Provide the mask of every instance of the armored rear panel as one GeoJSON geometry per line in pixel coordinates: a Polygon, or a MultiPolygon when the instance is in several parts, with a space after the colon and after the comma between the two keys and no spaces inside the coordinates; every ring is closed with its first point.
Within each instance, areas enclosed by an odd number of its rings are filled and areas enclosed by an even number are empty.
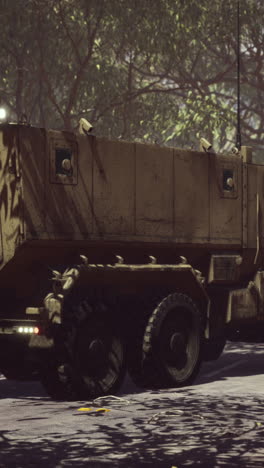
{"type": "Polygon", "coordinates": [[[18,132],[17,126],[2,125],[0,133],[0,222],[1,227],[0,242],[0,269],[14,256],[17,246],[20,244],[23,231],[21,212],[22,201],[21,196],[21,173],[19,153],[18,132]]]}
{"type": "Polygon", "coordinates": [[[2,234],[1,221],[0,223],[0,265],[2,264],[3,260],[3,251],[2,238],[2,234]]]}
{"type": "Polygon", "coordinates": [[[4,162],[5,156],[5,148],[3,138],[3,131],[1,131],[0,134],[0,268],[3,262],[3,254],[2,233],[2,216],[3,192],[3,188],[4,184],[3,179],[3,172],[2,170],[4,162]]]}
{"type": "Polygon", "coordinates": [[[255,250],[255,260],[256,262],[264,248],[264,166],[249,164],[247,167],[247,215],[246,219],[247,235],[247,242],[249,247],[255,250]]]}
{"type": "Polygon", "coordinates": [[[25,126],[19,128],[19,140],[23,193],[23,212],[25,235],[35,239],[45,236],[46,227],[45,222],[45,204],[46,178],[45,174],[48,163],[45,131],[43,129],[33,128],[25,126]]]}

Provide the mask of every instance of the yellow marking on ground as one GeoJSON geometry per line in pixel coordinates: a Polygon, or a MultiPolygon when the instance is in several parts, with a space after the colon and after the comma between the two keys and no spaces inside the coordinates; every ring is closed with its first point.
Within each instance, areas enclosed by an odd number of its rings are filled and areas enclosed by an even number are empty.
{"type": "Polygon", "coordinates": [[[79,408],[78,411],[91,411],[92,409],[93,408],[88,408],[82,407],[84,408],[79,408]]]}
{"type": "Polygon", "coordinates": [[[95,411],[97,412],[108,412],[112,410],[104,408],[100,408],[95,411]]]}
{"type": "Polygon", "coordinates": [[[80,408],[76,411],[85,411],[83,412],[88,411],[103,412],[109,412],[112,410],[105,408],[99,408],[97,409],[93,408],[89,408],[83,407],[81,408],[80,408]]]}

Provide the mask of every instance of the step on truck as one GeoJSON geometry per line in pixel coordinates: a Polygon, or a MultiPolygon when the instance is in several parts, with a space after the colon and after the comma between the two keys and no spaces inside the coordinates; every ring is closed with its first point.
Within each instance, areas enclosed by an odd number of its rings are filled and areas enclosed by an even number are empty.
{"type": "Polygon", "coordinates": [[[164,388],[182,386],[192,383],[203,361],[216,359],[224,348],[226,340],[261,341],[264,337],[264,283],[263,260],[264,166],[253,163],[251,149],[245,146],[233,154],[215,154],[209,147],[196,151],[99,138],[84,131],[79,133],[49,130],[18,124],[1,124],[0,132],[0,372],[8,378],[17,379],[40,378],[48,394],[54,399],[74,399],[91,398],[117,392],[127,371],[135,383],[144,388],[164,388]]]}

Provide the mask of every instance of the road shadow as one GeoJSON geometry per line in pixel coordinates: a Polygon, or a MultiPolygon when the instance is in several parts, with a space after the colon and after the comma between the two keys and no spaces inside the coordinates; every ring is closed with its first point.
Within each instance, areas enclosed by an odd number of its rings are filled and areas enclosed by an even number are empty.
{"type": "Polygon", "coordinates": [[[259,344],[253,343],[234,343],[228,342],[223,352],[218,360],[209,362],[202,363],[200,372],[194,383],[194,386],[217,381],[232,377],[243,377],[260,375],[264,373],[263,359],[264,353],[264,344],[260,343],[259,344]]]}
{"type": "Polygon", "coordinates": [[[5,379],[1,374],[0,376],[0,400],[7,398],[13,399],[22,398],[30,398],[39,397],[48,399],[47,395],[40,382],[36,381],[29,381],[25,382],[10,380],[5,379]]]}
{"type": "MultiPolygon", "coordinates": [[[[66,435],[51,427],[48,434],[35,438],[15,439],[13,434],[6,430],[0,430],[0,467],[42,467],[67,467],[71,466],[95,468],[114,467],[122,468],[147,467],[162,468],[179,467],[230,468],[244,466],[248,468],[262,468],[264,460],[263,442],[264,432],[264,417],[262,413],[262,400],[255,398],[243,403],[233,396],[223,401],[214,396],[205,398],[201,396],[192,395],[187,388],[184,397],[179,398],[175,395],[157,391],[148,393],[148,398],[141,402],[141,406],[135,406],[131,418],[119,411],[115,404],[116,416],[113,416],[114,412],[98,417],[90,413],[79,413],[74,422],[74,427],[80,428],[70,435],[66,435]],[[77,417],[79,424],[75,426],[77,417]]],[[[133,405],[139,405],[139,397],[133,405]]]]}
{"type": "MultiPolygon", "coordinates": [[[[223,356],[216,362],[206,364],[195,386],[178,389],[141,391],[127,378],[119,394],[122,398],[106,403],[111,409],[110,413],[78,412],[76,403],[64,403],[58,406],[48,398],[39,382],[14,382],[0,379],[1,398],[21,399],[32,407],[41,406],[46,410],[45,417],[49,418],[48,406],[58,419],[66,414],[68,419],[69,427],[72,423],[72,433],[68,434],[62,427],[50,425],[47,433],[42,433],[37,437],[27,436],[27,431],[16,433],[0,426],[0,468],[49,467],[61,468],[65,467],[112,468],[141,468],[145,467],[162,468],[178,467],[231,468],[244,466],[248,468],[262,468],[264,464],[264,450],[263,446],[264,428],[263,399],[262,395],[248,395],[242,398],[233,394],[211,395],[206,392],[195,392],[195,387],[200,385],[206,377],[206,372],[236,363],[242,357],[249,360],[251,372],[253,361],[255,366],[253,374],[262,373],[263,365],[262,361],[263,345],[237,344],[228,344],[223,356]],[[130,400],[124,407],[124,399],[130,400]]],[[[210,380],[223,380],[229,372],[233,375],[244,373],[242,369],[232,368],[210,380]]],[[[24,422],[37,428],[43,418],[40,407],[39,418],[25,417],[24,422]]]]}
{"type": "MultiPolygon", "coordinates": [[[[195,387],[207,383],[219,381],[232,377],[237,377],[254,376],[264,374],[264,366],[263,362],[264,358],[264,344],[260,343],[234,343],[228,342],[221,356],[215,361],[203,362],[199,373],[192,387],[195,387]]],[[[137,393],[141,391],[132,381],[128,375],[121,390],[121,394],[137,393]]]]}

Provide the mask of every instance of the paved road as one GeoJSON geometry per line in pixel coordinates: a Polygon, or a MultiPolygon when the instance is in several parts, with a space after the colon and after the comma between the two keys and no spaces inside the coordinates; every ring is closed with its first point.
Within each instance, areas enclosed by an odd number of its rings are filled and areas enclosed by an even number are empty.
{"type": "Polygon", "coordinates": [[[264,416],[263,412],[264,392],[264,345],[236,344],[228,344],[224,353],[218,361],[204,364],[201,373],[194,386],[175,390],[141,392],[127,379],[118,398],[111,397],[91,402],[58,403],[50,400],[37,382],[18,383],[0,379],[0,467],[83,467],[96,468],[119,467],[124,468],[149,466],[154,468],[189,467],[228,467],[259,468],[264,466],[264,416]]]}

